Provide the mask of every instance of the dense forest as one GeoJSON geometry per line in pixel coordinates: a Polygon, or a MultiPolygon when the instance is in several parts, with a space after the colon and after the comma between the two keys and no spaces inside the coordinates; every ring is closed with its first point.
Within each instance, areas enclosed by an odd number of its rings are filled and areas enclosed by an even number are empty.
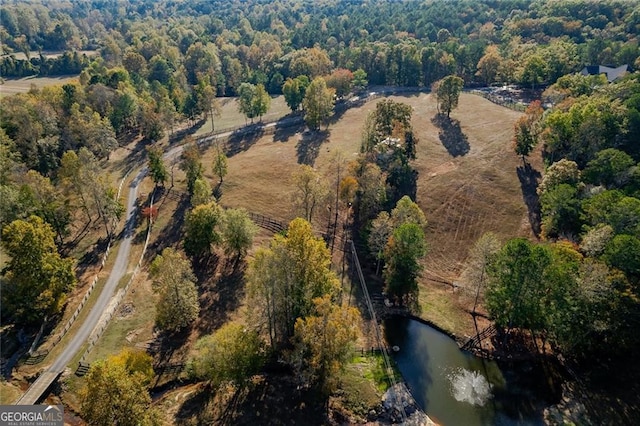
{"type": "MultiPolygon", "coordinates": [[[[1,79],[31,76],[78,75],[77,81],[0,98],[0,224],[7,261],[2,266],[2,320],[35,326],[60,315],[77,280],[70,254],[91,224],[113,237],[124,210],[114,184],[102,171],[113,151],[134,141],[147,146],[150,173],[156,187],[163,187],[169,176],[155,142],[202,119],[216,122],[222,97],[236,97],[245,120],[262,119],[274,95],[283,95],[294,119],[302,113],[310,132],[319,132],[338,104],[372,86],[412,87],[432,91],[438,102],[438,121],[448,123],[463,88],[512,85],[529,90],[537,98],[514,125],[513,150],[523,160],[518,177],[533,175],[530,156],[541,155],[544,169],[527,201],[535,236],[500,242],[489,233],[477,241],[461,279],[500,328],[526,330],[535,341],[576,361],[622,357],[640,349],[637,330],[640,320],[640,75],[640,3],[620,0],[394,1],[371,0],[137,1],[103,0],[11,2],[0,5],[1,79]],[[578,74],[587,65],[627,66],[629,73],[612,82],[601,76],[578,74]]],[[[417,314],[427,218],[416,202],[416,139],[412,125],[412,108],[400,102],[380,100],[362,127],[360,154],[353,163],[336,157],[333,181],[320,189],[321,176],[311,166],[303,166],[294,178],[301,195],[296,199],[301,217],[256,254],[247,271],[251,320],[263,324],[262,334],[229,323],[197,343],[197,355],[190,362],[191,376],[214,383],[244,379],[267,363],[266,347],[286,353],[299,349],[294,365],[327,394],[335,391],[341,363],[349,357],[345,348],[358,338],[359,312],[334,302],[342,296],[339,279],[329,267],[333,253],[312,231],[313,213],[321,193],[335,193],[336,227],[339,201],[354,211],[353,232],[382,272],[386,294],[399,306],[417,314]],[[334,347],[325,350],[317,342],[328,332],[340,337],[334,347]],[[215,348],[224,345],[241,360],[236,365],[215,348]],[[211,368],[211,360],[228,364],[225,376],[211,368]],[[297,298],[280,298],[302,282],[297,298]],[[291,258],[306,257],[306,263],[291,263],[291,258]]],[[[257,231],[245,211],[218,207],[206,180],[198,150],[193,144],[182,152],[180,167],[185,172],[190,206],[184,225],[184,253],[166,248],[150,266],[150,276],[164,304],[156,326],[171,331],[186,329],[200,314],[194,276],[219,245],[236,266],[242,263],[257,231]],[[172,313],[174,290],[190,302],[180,315],[172,313]]],[[[226,155],[218,145],[213,169],[220,186],[227,171],[226,155]]],[[[138,378],[143,390],[151,379],[138,378]]],[[[115,364],[129,362],[125,353],[115,364]]]]}

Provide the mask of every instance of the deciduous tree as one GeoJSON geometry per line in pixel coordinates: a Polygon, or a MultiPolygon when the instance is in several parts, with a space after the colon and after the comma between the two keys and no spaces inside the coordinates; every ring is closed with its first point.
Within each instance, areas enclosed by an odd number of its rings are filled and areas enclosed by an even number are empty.
{"type": "Polygon", "coordinates": [[[203,178],[203,166],[201,160],[201,156],[197,145],[191,144],[184,149],[182,153],[182,161],[179,167],[185,172],[187,179],[187,187],[189,194],[193,194],[195,181],[203,178]]]}
{"type": "Polygon", "coordinates": [[[334,104],[334,91],[328,88],[324,79],[320,77],[316,77],[311,83],[307,89],[303,101],[303,107],[305,111],[305,121],[310,129],[316,131],[320,129],[320,125],[328,119],[333,112],[334,104]]]}
{"type": "Polygon", "coordinates": [[[561,236],[572,238],[576,236],[580,229],[580,202],[576,188],[567,184],[560,184],[552,189],[548,190],[541,195],[540,200],[541,208],[543,216],[542,225],[542,232],[546,237],[555,238],[561,236]]]}
{"type": "Polygon", "coordinates": [[[351,92],[353,85],[354,76],[352,72],[346,69],[341,68],[333,71],[330,75],[325,78],[326,82],[328,88],[334,89],[336,96],[340,99],[347,95],[351,92]]]}
{"type": "Polygon", "coordinates": [[[450,75],[435,83],[434,87],[432,90],[436,95],[439,111],[447,114],[447,117],[450,117],[450,112],[458,106],[459,98],[464,82],[460,77],[454,75],[450,75]]]}
{"type": "Polygon", "coordinates": [[[219,206],[213,200],[209,203],[196,206],[192,210],[187,216],[185,223],[185,236],[184,245],[185,251],[189,256],[198,257],[202,257],[210,254],[212,246],[221,242],[221,236],[218,228],[220,224],[222,216],[222,212],[219,206]]]}
{"type": "Polygon", "coordinates": [[[298,217],[289,224],[286,236],[276,235],[267,249],[258,250],[251,263],[247,274],[252,322],[268,334],[271,347],[276,348],[288,342],[293,335],[296,319],[310,315],[313,309],[313,299],[328,294],[334,296],[339,288],[339,280],[329,268],[330,262],[330,253],[323,240],[314,236],[310,223],[298,217]]]}
{"type": "Polygon", "coordinates": [[[609,148],[601,151],[596,154],[594,159],[589,162],[583,172],[583,176],[586,183],[590,183],[596,185],[603,185],[609,188],[614,187],[622,187],[628,180],[631,173],[631,169],[635,164],[634,160],[625,152],[613,148],[609,148]]]}
{"type": "Polygon", "coordinates": [[[310,222],[312,220],[316,208],[326,194],[326,188],[322,181],[319,173],[309,165],[304,164],[299,166],[299,170],[295,172],[293,178],[296,189],[293,195],[293,199],[296,210],[302,213],[304,219],[310,222]]]}
{"type": "Polygon", "coordinates": [[[377,259],[376,276],[379,272],[381,262],[384,257],[384,251],[393,232],[394,228],[393,222],[388,212],[382,211],[376,218],[371,221],[370,230],[367,242],[369,250],[377,259]]]}
{"type": "Polygon", "coordinates": [[[333,303],[329,295],[314,299],[314,313],[304,318],[297,318],[295,325],[295,334],[296,350],[294,362],[304,382],[310,383],[319,387],[326,395],[335,390],[340,380],[340,374],[351,357],[353,352],[353,347],[360,334],[360,313],[356,308],[333,303]]]}
{"type": "Polygon", "coordinates": [[[159,294],[159,299],[156,305],[156,324],[161,330],[178,331],[189,326],[197,319],[200,310],[195,282],[196,278],[192,271],[190,263],[183,254],[171,248],[165,248],[154,260],[151,265],[150,272],[154,289],[159,294]]]}
{"type": "Polygon", "coordinates": [[[466,285],[467,292],[474,300],[473,312],[475,313],[478,305],[484,298],[484,294],[489,278],[488,269],[495,256],[500,249],[500,242],[495,234],[489,232],[484,234],[475,242],[474,246],[470,249],[465,270],[463,271],[462,278],[466,285]]]}
{"type": "Polygon", "coordinates": [[[297,112],[304,98],[304,93],[297,78],[296,79],[288,78],[285,82],[282,89],[285,100],[292,112],[297,112]]]}
{"type": "Polygon", "coordinates": [[[67,295],[75,287],[74,260],[60,257],[54,242],[54,233],[51,227],[38,216],[31,216],[26,220],[15,220],[3,228],[2,246],[10,260],[3,270],[2,285],[2,297],[3,311],[10,314],[17,320],[24,323],[33,323],[60,312],[64,305],[67,295]]]}
{"type": "Polygon", "coordinates": [[[245,209],[227,209],[224,214],[222,226],[222,237],[227,255],[235,255],[238,260],[244,256],[253,243],[253,239],[259,229],[250,218],[245,209]]]}
{"type": "Polygon", "coordinates": [[[106,360],[93,363],[86,377],[86,386],[81,394],[82,405],[80,411],[82,418],[90,424],[100,426],[121,425],[125,426],[150,425],[161,425],[160,417],[151,409],[151,398],[148,391],[148,378],[145,373],[129,368],[111,358],[106,360]]]}
{"type": "Polygon", "coordinates": [[[228,171],[227,161],[227,157],[224,151],[220,145],[216,145],[215,155],[213,165],[213,171],[215,175],[219,177],[219,183],[223,183],[223,179],[226,175],[228,171]]]}
{"type": "Polygon", "coordinates": [[[485,297],[486,297],[487,309],[498,325],[510,328],[517,327],[536,330],[540,330],[544,323],[544,315],[540,301],[544,292],[544,272],[552,260],[548,249],[543,246],[532,244],[528,240],[520,238],[508,241],[500,250],[488,269],[489,279],[485,297]]]}
{"type": "Polygon", "coordinates": [[[258,84],[255,91],[254,96],[252,100],[252,106],[254,117],[257,116],[262,120],[262,116],[267,112],[270,106],[271,99],[265,88],[263,84],[258,84]]]}
{"type": "Polygon", "coordinates": [[[545,172],[542,180],[537,189],[538,194],[541,195],[551,189],[552,189],[561,184],[567,184],[573,186],[577,186],[580,181],[581,174],[577,164],[573,161],[565,159],[562,159],[550,165],[545,172]]]}
{"type": "Polygon", "coordinates": [[[246,118],[250,118],[252,122],[257,115],[254,106],[254,100],[256,96],[256,92],[257,90],[256,86],[250,83],[244,82],[239,86],[238,91],[239,99],[238,97],[239,107],[239,111],[244,114],[246,118]]]}
{"type": "Polygon", "coordinates": [[[409,222],[401,225],[395,229],[387,244],[385,251],[385,262],[386,266],[384,274],[387,294],[411,309],[419,309],[418,301],[419,291],[417,280],[422,270],[420,260],[426,255],[427,247],[423,229],[415,223],[409,222]]]}
{"type": "Polygon", "coordinates": [[[212,199],[212,188],[207,179],[201,178],[203,179],[196,179],[194,186],[193,193],[191,196],[191,204],[193,208],[200,205],[209,203],[212,199]]]}
{"type": "Polygon", "coordinates": [[[167,179],[168,173],[162,157],[162,150],[157,147],[150,147],[147,149],[148,155],[148,166],[149,172],[153,181],[156,186],[163,186],[167,179]]]}
{"type": "Polygon", "coordinates": [[[251,376],[259,371],[265,360],[265,355],[262,341],[256,331],[241,324],[232,322],[224,325],[213,334],[199,339],[196,344],[196,352],[189,362],[188,369],[193,376],[209,381],[213,387],[217,388],[224,383],[231,383],[241,388],[251,376]]]}
{"type": "Polygon", "coordinates": [[[499,71],[502,66],[502,58],[499,52],[498,47],[494,45],[487,46],[484,56],[478,61],[476,76],[480,77],[485,85],[489,86],[491,83],[495,82],[499,71]]]}
{"type": "Polygon", "coordinates": [[[358,68],[353,74],[353,87],[357,89],[358,90],[363,90],[368,84],[367,77],[367,73],[362,68],[358,68]]]}
{"type": "Polygon", "coordinates": [[[41,175],[36,170],[29,170],[24,178],[22,189],[23,196],[28,198],[30,203],[34,208],[33,212],[42,218],[52,227],[55,232],[58,245],[62,246],[64,239],[69,233],[69,226],[72,221],[70,205],[69,199],[60,190],[51,183],[50,179],[41,175]]]}
{"type": "Polygon", "coordinates": [[[526,157],[531,152],[538,142],[541,129],[541,122],[543,110],[539,101],[533,101],[528,107],[524,115],[519,118],[514,127],[514,141],[513,139],[515,153],[521,156],[524,163],[526,157]]]}

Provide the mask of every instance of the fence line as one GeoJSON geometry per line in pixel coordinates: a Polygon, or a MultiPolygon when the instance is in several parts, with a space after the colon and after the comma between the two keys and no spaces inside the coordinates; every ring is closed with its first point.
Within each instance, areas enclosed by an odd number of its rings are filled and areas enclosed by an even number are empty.
{"type": "Polygon", "coordinates": [[[249,212],[249,216],[252,221],[258,226],[276,233],[284,231],[287,227],[283,222],[275,220],[260,214],[249,212]]]}
{"type": "MultiPolygon", "coordinates": [[[[279,118],[250,124],[240,125],[215,131],[198,139],[196,143],[200,147],[207,147],[219,140],[256,133],[267,134],[275,133],[278,127],[269,125],[281,123],[281,127],[289,127],[299,124],[303,121],[301,116],[295,116],[283,119],[279,118]],[[229,133],[223,137],[220,136],[229,133]]],[[[150,218],[146,239],[142,254],[136,267],[130,279],[123,289],[117,296],[116,302],[107,319],[94,338],[90,341],[87,349],[81,358],[81,362],[85,361],[86,357],[103,333],[110,321],[115,311],[126,294],[133,280],[138,273],[148,245],[152,223],[150,218]]],[[[398,93],[423,92],[429,90],[422,88],[393,88],[367,94],[354,100],[348,100],[336,105],[336,112],[362,105],[366,102],[398,93]]],[[[98,278],[97,273],[92,283],[78,307],[63,329],[62,333],[57,336],[49,349],[37,352],[29,358],[40,359],[36,363],[41,362],[55,346],[59,343],[75,321],[96,285],[98,278]]],[[[286,224],[259,214],[249,213],[251,219],[259,226],[276,233],[286,230],[286,224]]],[[[111,236],[98,273],[104,268],[114,236],[111,236]]],[[[119,184],[116,199],[119,199],[123,184],[132,169],[129,169],[119,184]]],[[[150,204],[153,206],[153,193],[150,204]]],[[[116,220],[114,219],[114,229],[116,220]]]]}
{"type": "MultiPolygon", "coordinates": [[[[33,353],[34,346],[27,352],[28,358],[26,362],[27,364],[32,365],[37,364],[43,361],[49,353],[61,341],[72,326],[84,307],[96,286],[100,273],[103,269],[110,253],[113,241],[114,240],[113,235],[110,235],[106,250],[103,256],[100,267],[96,273],[90,285],[78,306],[61,331],[54,339],[47,343],[47,347],[33,353]]],[[[132,170],[131,167],[125,174],[119,183],[116,199],[117,201],[120,197],[122,188],[125,181],[132,170]]],[[[115,226],[115,219],[114,220],[114,228],[115,226]]]]}
{"type": "MultiPolygon", "coordinates": [[[[370,314],[371,319],[375,332],[375,337],[384,359],[387,374],[392,388],[397,384],[388,352],[386,346],[383,341],[382,336],[375,312],[364,277],[353,240],[347,241],[350,245],[353,264],[355,265],[357,274],[361,285],[365,301],[370,314]]],[[[402,424],[406,424],[407,416],[402,401],[396,401],[403,420],[402,424]]],[[[398,398],[397,392],[395,394],[396,398],[398,398]]]]}
{"type": "MultiPolygon", "coordinates": [[[[115,302],[109,312],[106,318],[103,322],[95,335],[90,340],[87,347],[80,360],[80,364],[86,364],[86,358],[102,335],[108,326],[112,318],[130,287],[141,267],[149,242],[153,221],[150,215],[145,243],[139,260],[130,278],[124,288],[120,290],[116,296],[115,302]]],[[[152,193],[150,201],[150,207],[153,208],[154,198],[155,193],[152,193]]]]}
{"type": "Polygon", "coordinates": [[[524,112],[528,106],[520,102],[514,101],[511,99],[506,99],[502,96],[484,92],[477,90],[470,90],[468,93],[480,96],[494,103],[516,111],[524,112]]]}
{"type": "Polygon", "coordinates": [[[497,331],[494,323],[486,328],[476,335],[470,338],[461,346],[461,350],[465,350],[470,351],[476,348],[482,349],[481,346],[481,342],[487,338],[493,337],[497,331]]]}

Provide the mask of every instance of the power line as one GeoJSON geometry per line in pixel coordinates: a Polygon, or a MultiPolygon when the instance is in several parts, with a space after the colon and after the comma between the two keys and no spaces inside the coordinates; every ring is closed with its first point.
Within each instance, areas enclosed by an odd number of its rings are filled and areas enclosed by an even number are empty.
{"type": "Polygon", "coordinates": [[[375,312],[368,290],[360,264],[355,246],[353,240],[349,240],[351,248],[351,252],[365,300],[368,309],[373,323],[377,342],[381,350],[385,364],[386,371],[390,381],[392,389],[395,389],[394,393],[397,405],[402,416],[402,424],[405,424],[407,420],[407,416],[402,401],[397,392],[395,377],[390,359],[386,346],[383,341],[382,336],[375,312]]]}

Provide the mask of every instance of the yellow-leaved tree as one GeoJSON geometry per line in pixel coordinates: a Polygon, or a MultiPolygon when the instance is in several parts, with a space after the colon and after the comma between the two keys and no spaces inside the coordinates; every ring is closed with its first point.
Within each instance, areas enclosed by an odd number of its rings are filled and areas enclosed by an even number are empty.
{"type": "Polygon", "coordinates": [[[297,318],[295,325],[295,334],[296,350],[293,357],[293,363],[303,380],[318,387],[328,395],[335,390],[338,384],[340,374],[353,352],[353,346],[360,334],[360,313],[356,308],[334,303],[329,296],[325,295],[324,297],[314,299],[314,313],[304,318],[297,318]]]}

